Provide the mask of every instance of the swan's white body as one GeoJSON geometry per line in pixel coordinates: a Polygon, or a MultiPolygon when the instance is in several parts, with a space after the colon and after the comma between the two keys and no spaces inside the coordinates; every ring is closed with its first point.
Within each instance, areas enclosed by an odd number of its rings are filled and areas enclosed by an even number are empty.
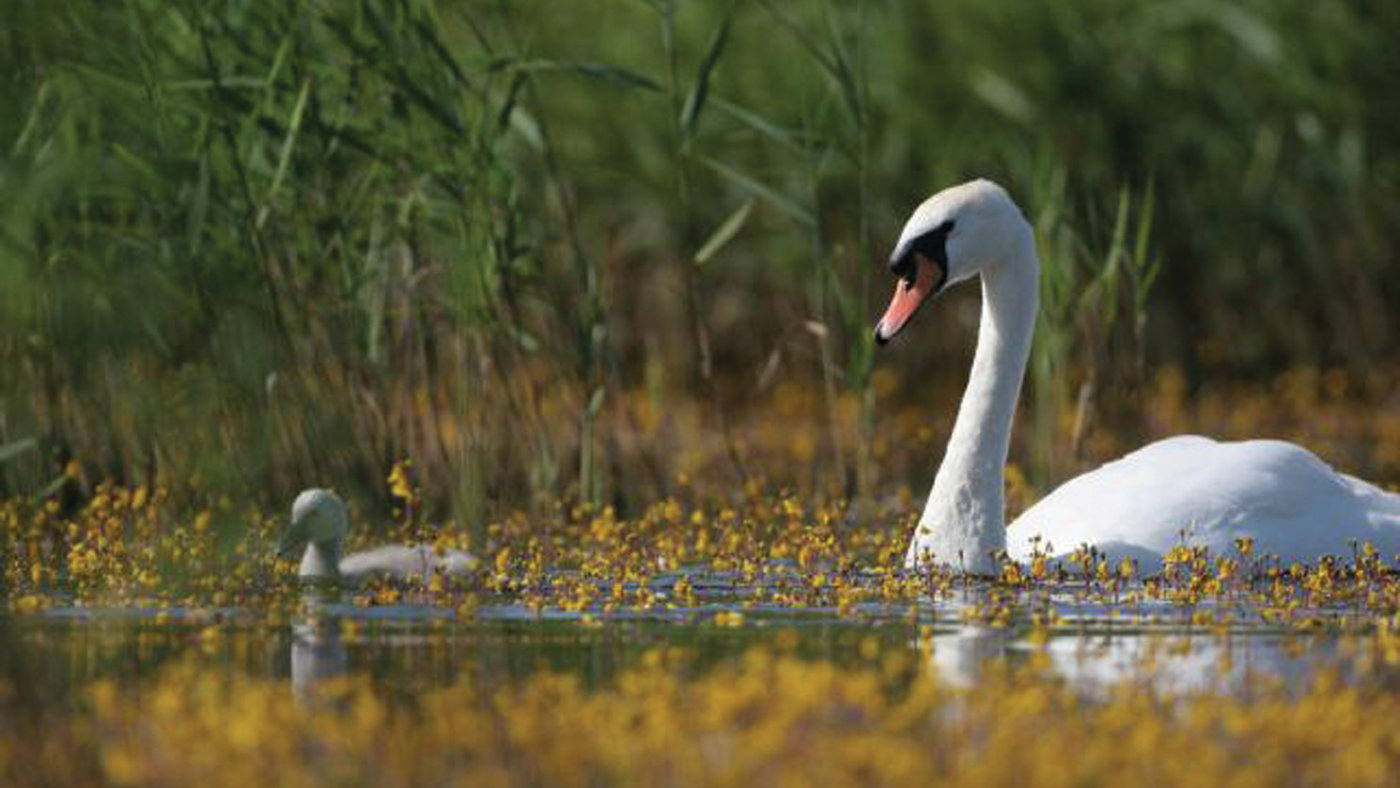
{"type": "Polygon", "coordinates": [[[1137,557],[1148,571],[1176,544],[1207,546],[1213,554],[1230,553],[1237,538],[1252,538],[1256,554],[1312,563],[1322,554],[1350,555],[1354,545],[1370,541],[1387,559],[1400,552],[1400,496],[1335,471],[1299,445],[1269,440],[1223,443],[1196,436],[1180,436],[1158,441],[1066,483],[1023,514],[1008,530],[1004,525],[1004,469],[1013,415],[1029,352],[1037,309],[1039,268],[1031,228],[1004,189],[980,179],[939,192],[921,205],[907,222],[890,264],[903,279],[890,308],[876,329],[877,340],[889,340],[940,285],[981,275],[983,302],[978,342],[970,376],[944,456],[905,560],[911,568],[932,563],[982,575],[996,571],[996,556],[1005,550],[1015,561],[1030,558],[1035,536],[1061,556],[1087,544],[1112,555],[1137,557]]]}
{"type": "Polygon", "coordinates": [[[1273,440],[1221,442],[1198,436],[1178,436],[1158,441],[1067,482],[1021,515],[1007,531],[1008,551],[1013,560],[1027,561],[1032,553],[1034,534],[1051,541],[1056,554],[1093,544],[1116,561],[1125,555],[1139,558],[1143,571],[1155,571],[1162,557],[1178,544],[1208,547],[1212,555],[1232,554],[1237,538],[1252,538],[1258,553],[1280,557],[1285,566],[1293,562],[1310,563],[1325,554],[1351,556],[1354,547],[1369,542],[1388,560],[1400,552],[1400,498],[1357,478],[1338,473],[1306,449],[1291,443],[1273,440]]]}
{"type": "Polygon", "coordinates": [[[313,488],[302,491],[294,501],[291,523],[278,552],[285,552],[304,542],[305,548],[299,568],[301,578],[340,578],[357,580],[376,573],[402,577],[415,576],[426,577],[435,572],[449,575],[473,572],[480,564],[471,554],[454,550],[438,551],[430,545],[385,545],[341,557],[341,549],[348,526],[348,515],[344,503],[332,491],[313,488]]]}

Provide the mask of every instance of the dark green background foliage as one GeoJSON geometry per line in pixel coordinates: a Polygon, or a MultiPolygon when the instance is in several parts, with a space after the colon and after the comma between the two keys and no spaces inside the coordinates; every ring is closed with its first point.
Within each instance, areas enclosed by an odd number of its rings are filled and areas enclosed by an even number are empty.
{"type": "MultiPolygon", "coordinates": [[[[410,451],[457,500],[519,500],[510,489],[572,490],[593,498],[631,472],[598,424],[625,391],[644,390],[662,412],[687,398],[702,403],[722,435],[766,368],[854,398],[864,415],[851,445],[858,478],[872,418],[870,325],[890,287],[881,262],[909,209],[936,188],[980,174],[1006,184],[1036,225],[1048,275],[1033,387],[1043,407],[1062,407],[1070,382],[1170,362],[1192,377],[1261,378],[1293,364],[1368,366],[1395,354],[1400,212],[1400,6],[1393,2],[717,2],[145,2],[8,2],[0,17],[0,445],[32,434],[120,479],[194,475],[215,486],[282,491],[317,479],[375,485],[390,459],[410,451]]],[[[966,291],[885,357],[911,381],[939,375],[956,385],[970,344],[966,291]]],[[[0,482],[19,489],[50,477],[52,459],[35,453],[0,482]]]]}

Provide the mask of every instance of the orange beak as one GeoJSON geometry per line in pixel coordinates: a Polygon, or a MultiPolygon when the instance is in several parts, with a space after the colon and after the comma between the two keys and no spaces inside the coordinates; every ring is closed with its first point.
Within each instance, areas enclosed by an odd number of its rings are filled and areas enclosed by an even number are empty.
{"type": "Polygon", "coordinates": [[[912,284],[904,278],[900,278],[889,306],[875,328],[875,340],[880,344],[887,342],[897,334],[912,317],[927,297],[943,278],[943,270],[938,264],[922,254],[915,253],[916,273],[912,284]]]}

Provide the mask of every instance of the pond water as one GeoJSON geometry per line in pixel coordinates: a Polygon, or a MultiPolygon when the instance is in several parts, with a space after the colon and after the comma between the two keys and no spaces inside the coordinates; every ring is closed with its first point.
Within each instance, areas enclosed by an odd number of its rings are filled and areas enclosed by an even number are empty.
{"type": "Polygon", "coordinates": [[[848,666],[893,653],[929,669],[950,686],[974,687],[987,672],[1034,660],[1085,697],[1101,696],[1125,681],[1144,682],[1160,693],[1222,693],[1244,696],[1260,685],[1301,687],[1323,669],[1355,682],[1391,682],[1394,673],[1376,658],[1376,623],[1345,605],[1294,612],[1310,626],[1267,624],[1260,612],[1237,600],[1184,604],[1145,600],[1130,587],[1121,601],[1084,594],[1072,584],[1014,592],[989,584],[967,583],[916,601],[864,602],[845,609],[754,602],[739,578],[716,573],[680,572],[651,580],[658,599],[665,600],[682,577],[693,588],[692,603],[574,610],[528,604],[504,594],[483,599],[466,612],[439,604],[404,603],[366,606],[347,591],[307,590],[284,618],[239,608],[58,606],[9,620],[7,628],[25,679],[51,696],[76,690],[102,677],[137,685],[171,661],[193,655],[208,669],[285,682],[299,696],[325,679],[346,674],[366,674],[389,694],[414,693],[467,679],[488,685],[546,670],[576,674],[587,686],[601,685],[657,648],[683,648],[697,670],[740,657],[755,646],[848,666]]]}

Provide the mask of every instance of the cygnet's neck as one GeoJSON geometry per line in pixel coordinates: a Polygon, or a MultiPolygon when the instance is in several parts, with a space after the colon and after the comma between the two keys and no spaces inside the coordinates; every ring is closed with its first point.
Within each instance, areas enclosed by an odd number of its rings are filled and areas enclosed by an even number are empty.
{"type": "Polygon", "coordinates": [[[907,566],[923,565],[925,555],[931,555],[934,563],[969,572],[987,574],[998,568],[992,556],[1005,550],[1004,472],[1012,423],[1031,344],[1038,305],[1038,265],[1029,226],[1019,238],[1009,239],[1010,255],[982,270],[982,307],[977,346],[968,382],[946,450],[906,559],[907,566]]]}
{"type": "Polygon", "coordinates": [[[339,566],[341,554],[341,547],[340,540],[334,539],[317,542],[308,542],[298,571],[299,577],[328,578],[336,578],[340,576],[339,566]]]}

